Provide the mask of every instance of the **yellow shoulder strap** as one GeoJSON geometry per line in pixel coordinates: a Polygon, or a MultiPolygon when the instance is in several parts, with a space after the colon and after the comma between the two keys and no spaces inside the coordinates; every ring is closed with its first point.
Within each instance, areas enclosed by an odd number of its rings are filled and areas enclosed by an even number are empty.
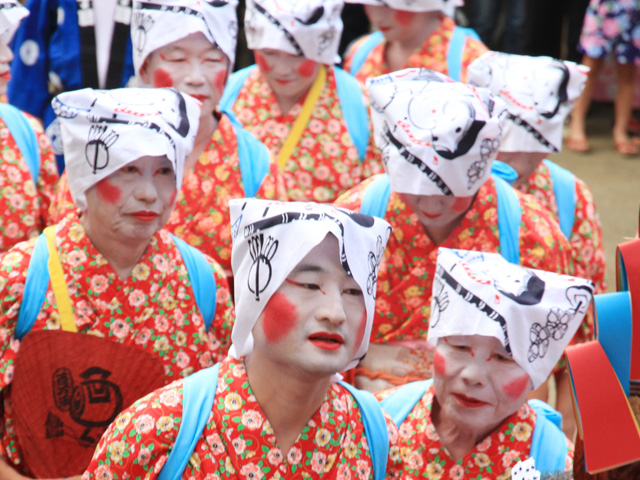
{"type": "Polygon", "coordinates": [[[60,317],[61,326],[63,331],[74,332],[78,331],[76,326],[71,303],[62,267],[55,245],[55,226],[49,226],[44,231],[46,237],[49,254],[48,266],[51,284],[60,317]]]}
{"type": "Polygon", "coordinates": [[[282,170],[289,159],[295,147],[298,143],[303,132],[307,126],[311,116],[314,106],[318,100],[323,87],[326,81],[327,74],[325,65],[320,65],[318,73],[308,93],[302,108],[301,112],[294,123],[289,134],[278,155],[277,162],[282,170]]]}

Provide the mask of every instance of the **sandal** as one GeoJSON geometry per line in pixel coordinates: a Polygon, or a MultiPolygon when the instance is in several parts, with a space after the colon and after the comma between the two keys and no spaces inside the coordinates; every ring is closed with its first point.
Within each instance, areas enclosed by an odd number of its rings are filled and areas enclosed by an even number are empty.
{"type": "Polygon", "coordinates": [[[566,145],[568,149],[574,152],[579,153],[585,153],[589,152],[591,148],[587,138],[572,138],[570,137],[566,139],[566,145]]]}
{"type": "Polygon", "coordinates": [[[633,156],[638,154],[638,148],[634,142],[630,140],[620,141],[614,142],[615,147],[619,154],[629,156],[633,156]]]}

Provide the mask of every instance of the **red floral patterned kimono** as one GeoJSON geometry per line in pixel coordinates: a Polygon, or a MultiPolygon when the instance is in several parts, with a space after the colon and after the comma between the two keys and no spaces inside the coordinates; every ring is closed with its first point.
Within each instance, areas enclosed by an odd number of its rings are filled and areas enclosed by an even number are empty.
{"type": "Polygon", "coordinates": [[[0,163],[0,252],[6,251],[17,243],[27,240],[36,236],[47,226],[52,223],[48,220],[48,211],[53,195],[54,187],[58,179],[56,163],[50,144],[39,122],[33,117],[24,113],[36,134],[41,157],[41,164],[39,174],[35,184],[25,161],[4,121],[0,118],[0,155],[2,159],[0,163]]]}
{"type": "MultiPolygon", "coordinates": [[[[231,232],[228,214],[229,199],[245,197],[238,155],[238,144],[234,128],[227,116],[223,114],[209,144],[191,171],[185,172],[183,184],[170,218],[164,228],[211,257],[222,266],[229,276],[231,270],[231,232]]],[[[266,175],[255,197],[264,199],[286,200],[283,181],[275,164],[271,164],[271,171],[266,175]]],[[[67,210],[76,211],[67,183],[64,174],[52,211],[52,217],[58,221],[67,210]]]]}
{"type": "MultiPolygon", "coordinates": [[[[398,444],[400,451],[400,479],[405,480],[418,478],[459,480],[464,479],[507,480],[511,478],[511,468],[519,461],[526,460],[529,456],[533,431],[536,423],[536,413],[526,404],[504,421],[460,460],[454,461],[440,441],[431,418],[431,411],[434,398],[434,390],[432,385],[409,414],[398,430],[398,444]]],[[[566,461],[566,470],[571,471],[573,464],[574,445],[567,439],[568,451],[566,461]]]]}
{"type": "MultiPolygon", "coordinates": [[[[498,226],[496,189],[493,179],[489,178],[479,190],[473,203],[459,224],[444,242],[437,245],[433,243],[424,231],[417,217],[395,192],[391,192],[388,209],[385,218],[393,228],[378,274],[376,308],[371,337],[371,343],[404,343],[427,338],[432,295],[432,285],[437,256],[438,247],[493,252],[500,252],[500,242],[498,226]]],[[[523,211],[520,232],[520,248],[521,264],[528,267],[560,273],[570,273],[569,245],[556,223],[549,219],[548,214],[533,196],[517,193],[523,211]]],[[[375,177],[362,183],[335,201],[337,205],[359,212],[366,190],[375,177]]],[[[585,325],[574,337],[574,342],[589,340],[590,329],[585,325]]]]}
{"type": "MultiPolygon", "coordinates": [[[[252,393],[242,361],[228,359],[221,363],[214,407],[182,478],[187,479],[318,479],[322,478],[349,479],[372,479],[372,466],[359,410],[347,390],[337,384],[332,384],[323,403],[303,429],[302,433],[288,452],[282,452],[278,446],[273,430],[252,393]]],[[[156,478],[174,443],[182,420],[182,381],[178,381],[140,400],[116,419],[101,440],[83,480],[156,478]]],[[[392,456],[399,456],[396,448],[397,432],[391,420],[387,418],[392,456]]]]}
{"type": "MultiPolygon", "coordinates": [[[[142,258],[126,280],[121,280],[105,259],[90,242],[77,218],[70,215],[57,225],[55,240],[71,302],[78,333],[96,336],[143,350],[158,358],[164,366],[167,379],[177,379],[209,366],[225,357],[230,341],[234,312],[224,272],[209,259],[217,284],[216,311],[211,328],[206,332],[201,314],[191,292],[191,286],[185,265],[179,252],[168,232],[162,230],[153,236],[142,258]]],[[[22,450],[16,439],[12,418],[11,389],[15,360],[21,345],[14,337],[19,308],[22,301],[26,273],[36,239],[16,246],[2,257],[0,271],[1,307],[0,312],[0,390],[2,390],[4,407],[1,428],[2,455],[17,468],[22,468],[22,450]]],[[[49,283],[44,303],[31,331],[60,330],[60,318],[53,292],[49,283]]]]}
{"type": "MultiPolygon", "coordinates": [[[[443,15],[440,26],[426,41],[423,45],[413,53],[403,68],[424,68],[434,70],[444,74],[448,74],[447,55],[450,39],[455,27],[453,20],[443,15]]],[[[391,72],[384,57],[387,42],[384,40],[370,52],[359,71],[354,75],[363,85],[367,78],[383,75],[391,72]]],[[[480,41],[467,38],[462,56],[461,75],[461,81],[466,82],[468,66],[476,59],[488,51],[487,47],[480,41]]],[[[363,37],[354,44],[345,57],[344,65],[345,71],[350,71],[353,55],[368,37],[363,37]]]]}
{"type": "MultiPolygon", "coordinates": [[[[569,238],[574,269],[573,275],[591,280],[595,286],[595,294],[606,292],[605,275],[605,256],[600,223],[591,191],[583,181],[575,177],[576,204],[574,225],[569,238]]],[[[537,170],[518,187],[522,192],[532,194],[538,199],[542,206],[549,210],[553,219],[559,223],[558,208],[553,188],[553,181],[548,167],[542,162],[537,170]]]]}
{"type": "MultiPolygon", "coordinates": [[[[334,70],[327,68],[327,79],[314,108],[308,125],[282,171],[285,178],[288,199],[294,201],[312,201],[320,203],[329,203],[362,180],[383,170],[371,136],[365,160],[361,162],[355,145],[347,129],[338,95],[334,70]]],[[[296,119],[300,115],[304,99],[297,103],[287,114],[283,115],[270,87],[256,68],[246,80],[232,109],[240,122],[271,150],[273,158],[277,157],[296,119]]]]}

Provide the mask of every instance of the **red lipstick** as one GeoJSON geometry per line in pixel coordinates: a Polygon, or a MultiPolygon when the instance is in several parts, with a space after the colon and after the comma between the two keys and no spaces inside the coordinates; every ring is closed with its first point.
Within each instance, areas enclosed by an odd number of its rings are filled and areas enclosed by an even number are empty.
{"type": "Polygon", "coordinates": [[[150,222],[156,219],[159,215],[158,213],[149,211],[137,211],[139,212],[135,212],[131,213],[131,216],[143,221],[150,222]]]}
{"type": "Polygon", "coordinates": [[[464,406],[470,408],[477,408],[489,405],[488,403],[477,399],[472,397],[468,397],[462,394],[456,394],[458,393],[452,395],[464,406]]]}
{"type": "Polygon", "coordinates": [[[344,343],[343,337],[338,334],[334,334],[326,332],[318,332],[310,335],[309,340],[313,345],[319,348],[326,350],[336,350],[340,348],[344,343]]]}

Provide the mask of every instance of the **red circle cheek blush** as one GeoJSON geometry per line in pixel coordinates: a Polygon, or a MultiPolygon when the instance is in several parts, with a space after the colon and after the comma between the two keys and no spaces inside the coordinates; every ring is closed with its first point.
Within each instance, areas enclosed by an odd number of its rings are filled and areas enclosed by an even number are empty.
{"type": "Polygon", "coordinates": [[[104,179],[96,184],[96,188],[98,193],[103,200],[107,203],[114,204],[120,199],[121,195],[121,190],[117,187],[111,184],[108,179],[104,179]]]}
{"type": "Polygon", "coordinates": [[[444,356],[440,352],[436,351],[433,358],[433,363],[434,373],[440,376],[444,376],[446,373],[446,362],[444,356]]]}
{"type": "Polygon", "coordinates": [[[510,398],[515,399],[520,398],[524,393],[529,383],[530,377],[526,374],[513,380],[507,384],[503,386],[503,390],[510,398]]]}
{"type": "Polygon", "coordinates": [[[159,67],[154,73],[153,78],[153,84],[155,88],[164,88],[173,86],[173,80],[169,74],[169,73],[159,67]]]}
{"type": "Polygon", "coordinates": [[[261,54],[256,52],[254,55],[255,57],[256,63],[260,69],[261,73],[268,73],[270,70],[268,62],[267,62],[261,54]]]}
{"type": "Polygon", "coordinates": [[[296,325],[298,320],[298,315],[296,307],[282,293],[276,292],[270,299],[264,309],[263,328],[266,340],[273,343],[277,342],[286,337],[296,325]]]}
{"type": "Polygon", "coordinates": [[[316,70],[317,63],[311,60],[305,60],[298,66],[297,71],[300,75],[306,78],[309,78],[313,76],[316,70]]]}

